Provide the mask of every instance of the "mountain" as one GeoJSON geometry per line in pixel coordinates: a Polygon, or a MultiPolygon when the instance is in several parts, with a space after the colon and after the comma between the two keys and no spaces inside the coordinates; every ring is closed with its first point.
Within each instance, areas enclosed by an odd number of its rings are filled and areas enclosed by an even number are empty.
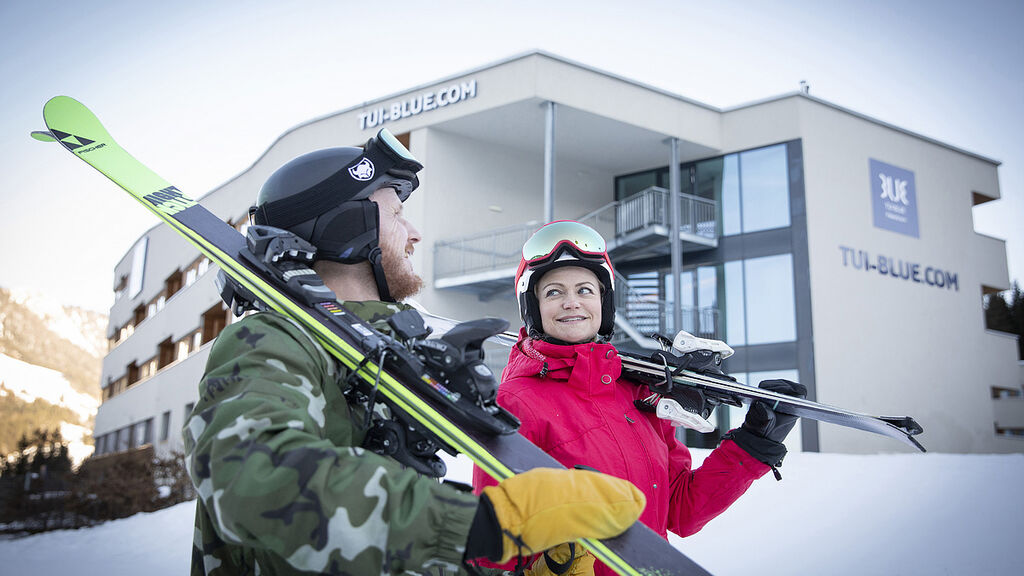
{"type": "Polygon", "coordinates": [[[22,434],[30,435],[35,428],[50,429],[59,428],[65,440],[69,441],[73,460],[79,461],[92,451],[89,437],[100,400],[100,379],[102,358],[107,349],[106,316],[97,312],[55,303],[39,295],[0,287],[0,454],[6,454],[13,450],[22,434]]]}
{"type": "Polygon", "coordinates": [[[36,294],[18,290],[10,290],[0,287],[0,354],[38,366],[55,370],[65,376],[75,390],[100,399],[101,361],[107,350],[107,340],[105,336],[107,317],[101,313],[56,303],[36,294]]]}

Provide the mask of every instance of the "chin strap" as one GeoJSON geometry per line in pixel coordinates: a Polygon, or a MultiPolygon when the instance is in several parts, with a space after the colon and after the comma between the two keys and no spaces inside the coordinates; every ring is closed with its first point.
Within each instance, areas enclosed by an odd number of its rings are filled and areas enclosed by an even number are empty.
{"type": "Polygon", "coordinates": [[[371,265],[380,300],[387,302],[394,302],[388,286],[385,273],[382,264],[382,253],[379,246],[374,246],[371,250],[367,258],[371,265]]]}

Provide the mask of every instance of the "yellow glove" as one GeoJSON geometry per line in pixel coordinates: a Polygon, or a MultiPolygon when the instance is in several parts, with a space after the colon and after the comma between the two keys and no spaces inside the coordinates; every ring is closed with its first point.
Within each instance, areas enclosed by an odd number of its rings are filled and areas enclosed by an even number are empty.
{"type": "Polygon", "coordinates": [[[532,566],[524,572],[525,576],[593,576],[595,558],[591,552],[576,542],[574,550],[570,550],[570,544],[564,543],[546,552],[535,560],[532,566]],[[554,563],[564,565],[568,564],[562,572],[557,572],[557,567],[553,569],[545,557],[550,558],[554,563]]]}
{"type": "Polygon", "coordinates": [[[611,538],[623,532],[638,519],[645,506],[645,496],[629,481],[587,470],[565,470],[545,468],[537,468],[504,480],[498,485],[485,488],[483,494],[493,507],[494,515],[502,533],[502,553],[498,563],[505,563],[517,554],[534,554],[561,544],[583,538],[611,538]]]}

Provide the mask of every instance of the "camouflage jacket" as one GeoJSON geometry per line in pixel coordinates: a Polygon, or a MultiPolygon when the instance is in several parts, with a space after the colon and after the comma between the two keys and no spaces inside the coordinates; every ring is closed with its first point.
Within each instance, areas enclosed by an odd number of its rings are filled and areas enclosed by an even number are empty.
{"type": "MultiPolygon", "coordinates": [[[[214,576],[252,574],[446,574],[461,573],[461,559],[477,499],[400,466],[397,462],[359,448],[363,438],[360,410],[351,410],[342,393],[347,370],[338,364],[298,325],[277,313],[259,313],[226,327],[212,348],[199,391],[199,399],[183,431],[189,472],[198,492],[192,574],[214,576]]],[[[348,302],[348,308],[381,329],[388,326],[378,322],[398,310],[396,304],[348,302]]]]}

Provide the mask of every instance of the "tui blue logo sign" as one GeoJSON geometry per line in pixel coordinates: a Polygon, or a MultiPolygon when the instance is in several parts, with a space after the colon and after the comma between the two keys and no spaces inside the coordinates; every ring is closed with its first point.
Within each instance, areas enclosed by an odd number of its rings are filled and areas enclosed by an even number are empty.
{"type": "Polygon", "coordinates": [[[919,233],[915,181],[913,172],[873,159],[869,159],[874,226],[880,228],[918,238],[919,233]]]}

